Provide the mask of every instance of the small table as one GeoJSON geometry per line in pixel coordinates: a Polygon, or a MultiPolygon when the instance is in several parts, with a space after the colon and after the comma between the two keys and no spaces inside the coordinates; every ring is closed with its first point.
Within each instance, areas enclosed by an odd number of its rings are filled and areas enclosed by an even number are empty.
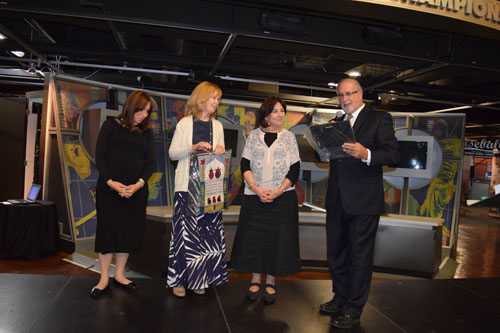
{"type": "Polygon", "coordinates": [[[483,207],[496,207],[500,208],[500,193],[482,200],[468,200],[467,202],[468,206],[483,207]]]}
{"type": "Polygon", "coordinates": [[[36,203],[28,204],[4,204],[0,203],[0,259],[11,258],[21,258],[32,260],[48,256],[58,251],[59,247],[59,236],[58,219],[56,207],[54,203],[49,201],[37,201],[36,203]]]}

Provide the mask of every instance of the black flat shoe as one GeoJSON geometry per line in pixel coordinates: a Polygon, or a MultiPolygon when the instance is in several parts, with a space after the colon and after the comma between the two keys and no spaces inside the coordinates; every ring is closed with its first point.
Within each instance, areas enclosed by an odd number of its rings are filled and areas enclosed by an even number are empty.
{"type": "Polygon", "coordinates": [[[93,287],[90,293],[90,297],[94,299],[98,299],[99,298],[108,290],[108,285],[106,288],[102,289],[103,290],[93,287]]]}
{"type": "Polygon", "coordinates": [[[249,289],[247,292],[247,297],[251,302],[256,301],[261,290],[261,283],[254,282],[249,285],[249,288],[253,286],[256,286],[260,288],[258,290],[254,292],[249,289]]]}
{"type": "Polygon", "coordinates": [[[275,285],[271,284],[265,284],[265,290],[264,299],[267,304],[273,304],[275,301],[276,297],[276,289],[275,285]],[[272,294],[268,293],[266,288],[270,288],[274,290],[275,292],[275,293],[272,294]]]}
{"type": "Polygon", "coordinates": [[[113,284],[118,287],[128,291],[136,291],[138,288],[134,281],[127,284],[123,284],[118,281],[113,277],[113,284]]]}

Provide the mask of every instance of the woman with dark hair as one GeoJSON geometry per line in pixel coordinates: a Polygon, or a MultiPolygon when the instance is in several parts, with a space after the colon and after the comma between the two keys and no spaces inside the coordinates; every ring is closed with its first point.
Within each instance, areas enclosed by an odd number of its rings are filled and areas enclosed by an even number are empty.
{"type": "Polygon", "coordinates": [[[286,104],[277,97],[270,97],[263,102],[259,111],[259,127],[249,134],[241,159],[241,169],[245,182],[245,186],[237,230],[231,256],[231,265],[239,271],[252,273],[252,279],[247,294],[248,298],[253,301],[257,300],[261,287],[261,274],[266,274],[266,279],[264,299],[266,303],[273,304],[276,297],[275,277],[289,275],[297,272],[301,269],[299,246],[298,223],[298,201],[294,186],[300,172],[300,159],[295,134],[283,128],[286,112],[286,104]]]}
{"type": "Polygon", "coordinates": [[[187,213],[189,195],[188,191],[190,156],[192,152],[213,152],[218,155],[223,154],[225,150],[223,126],[215,117],[222,93],[219,87],[211,82],[206,81],[201,83],[194,89],[185,106],[185,115],[177,124],[169,150],[170,159],[179,161],[175,173],[175,183],[174,206],[168,268],[167,287],[171,287],[175,296],[184,297],[188,288],[198,295],[205,295],[205,289],[212,285],[217,285],[227,282],[227,270],[224,233],[222,221],[222,212],[207,213],[199,216],[192,216],[187,213]]]}
{"type": "Polygon", "coordinates": [[[137,290],[136,284],[124,277],[124,270],[130,252],[135,251],[138,247],[142,237],[148,197],[148,187],[146,183],[156,167],[156,156],[153,133],[150,127],[151,99],[149,95],[142,91],[135,91],[129,95],[118,118],[109,118],[103,124],[99,133],[96,148],[96,162],[99,174],[96,190],[97,225],[95,243],[95,250],[98,254],[101,274],[99,283],[91,291],[91,298],[99,298],[108,288],[110,266],[114,252],[116,266],[113,280],[113,284],[126,290],[137,290]]]}

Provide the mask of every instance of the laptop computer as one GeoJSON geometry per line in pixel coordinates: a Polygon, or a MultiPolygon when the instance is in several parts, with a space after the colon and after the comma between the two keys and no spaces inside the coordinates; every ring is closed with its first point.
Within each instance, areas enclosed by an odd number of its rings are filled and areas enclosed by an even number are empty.
{"type": "Polygon", "coordinates": [[[27,204],[36,203],[36,199],[38,195],[41,188],[41,185],[36,184],[32,184],[32,185],[26,199],[16,199],[8,200],[9,203],[16,204],[27,204]]]}

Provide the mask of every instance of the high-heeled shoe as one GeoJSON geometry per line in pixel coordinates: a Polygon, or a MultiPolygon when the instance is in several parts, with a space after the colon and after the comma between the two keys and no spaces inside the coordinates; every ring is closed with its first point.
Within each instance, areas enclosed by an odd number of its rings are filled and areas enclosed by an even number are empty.
{"type": "Polygon", "coordinates": [[[138,288],[136,284],[132,281],[127,284],[123,284],[118,281],[113,277],[113,281],[112,279],[113,285],[114,285],[125,290],[130,291],[136,291],[138,288]]]}
{"type": "Polygon", "coordinates": [[[184,287],[180,286],[182,287],[173,287],[172,290],[173,294],[177,297],[182,298],[186,296],[186,292],[184,287]]]}
{"type": "Polygon", "coordinates": [[[256,301],[261,290],[261,283],[256,282],[249,284],[249,288],[247,292],[247,297],[251,302],[256,301]],[[260,288],[256,291],[252,291],[249,289],[253,286],[256,286],[260,288]]]}
{"type": "Polygon", "coordinates": [[[265,286],[265,290],[264,299],[267,304],[272,304],[274,303],[276,299],[276,289],[275,285],[271,284],[266,284],[265,286]],[[274,290],[275,292],[273,293],[272,294],[267,291],[267,288],[270,288],[274,290]]]}
{"type": "Polygon", "coordinates": [[[95,287],[91,289],[90,296],[91,298],[96,299],[100,298],[101,296],[107,292],[108,288],[108,286],[107,286],[103,289],[102,290],[95,287]]]}

